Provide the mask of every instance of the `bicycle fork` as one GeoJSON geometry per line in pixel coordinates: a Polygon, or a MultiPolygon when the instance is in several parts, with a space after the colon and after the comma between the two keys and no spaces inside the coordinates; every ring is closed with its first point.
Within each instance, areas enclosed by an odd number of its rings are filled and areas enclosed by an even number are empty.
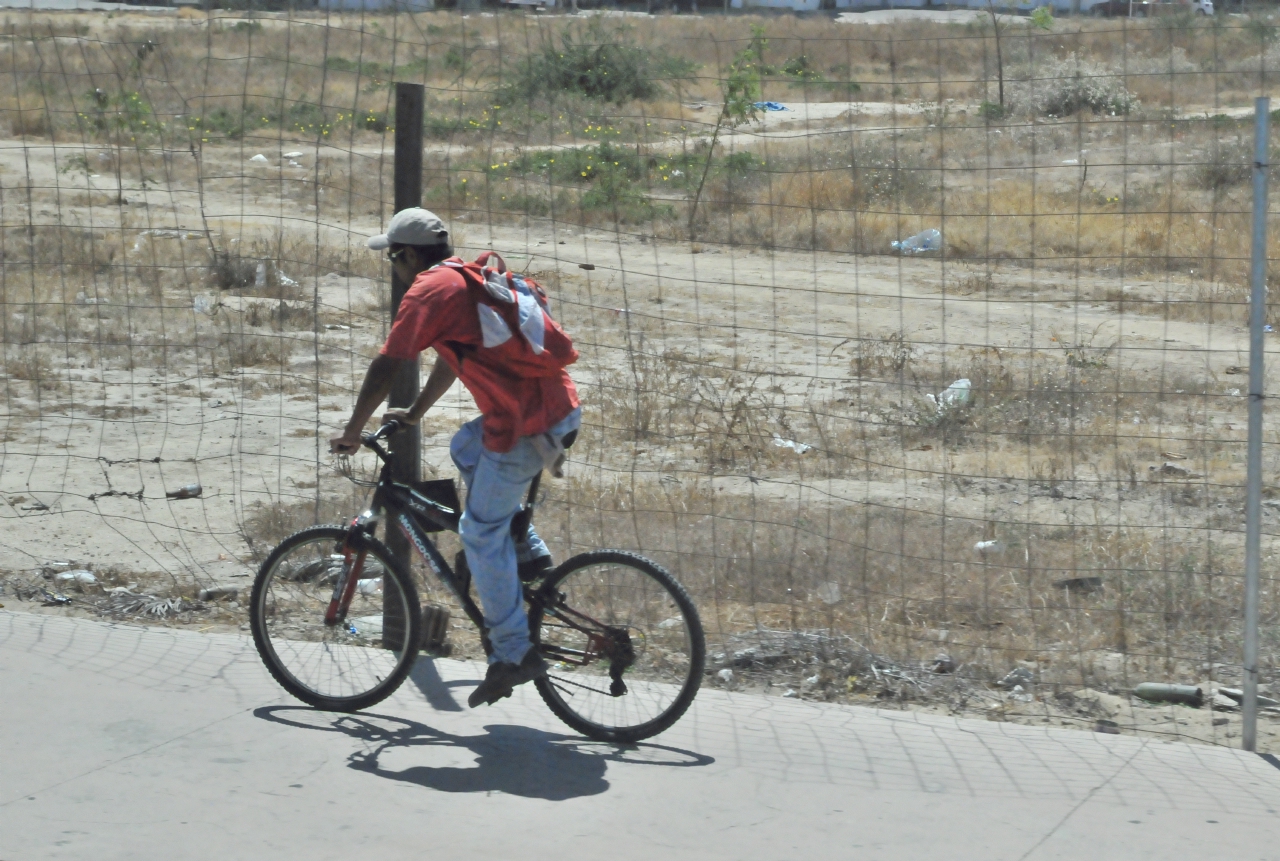
{"type": "Polygon", "coordinates": [[[342,624],[345,620],[358,585],[367,554],[365,550],[357,550],[351,546],[351,537],[354,533],[360,518],[353,521],[351,530],[342,548],[344,560],[341,575],[337,578],[330,602],[324,615],[324,624],[330,627],[342,624]]]}

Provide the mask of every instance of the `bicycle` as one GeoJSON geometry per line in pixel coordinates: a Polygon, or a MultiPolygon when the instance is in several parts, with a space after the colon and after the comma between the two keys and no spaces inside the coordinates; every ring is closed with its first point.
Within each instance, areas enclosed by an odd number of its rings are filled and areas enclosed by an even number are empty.
{"type": "MultiPolygon", "coordinates": [[[[401,427],[393,420],[361,440],[382,462],[376,482],[356,482],[375,488],[368,508],[346,525],[314,526],[295,533],[277,545],[258,569],[248,610],[255,646],[271,674],[293,697],[322,710],[354,713],[390,697],[408,675],[424,642],[424,623],[416,585],[408,571],[374,535],[380,520],[399,528],[480,631],[482,645],[489,651],[482,612],[470,592],[470,575],[461,552],[452,568],[429,535],[457,529],[462,510],[453,479],[404,483],[393,481],[390,454],[380,443],[401,427]]],[[[548,675],[533,682],[543,701],[561,721],[591,739],[633,743],[665,731],[688,710],[701,684],[705,663],[705,637],[695,604],[677,580],[657,563],[624,550],[599,550],[579,554],[523,585],[532,641],[550,667],[548,675]]],[[[523,536],[531,523],[541,474],[536,476],[512,525],[512,535],[523,536]]]]}

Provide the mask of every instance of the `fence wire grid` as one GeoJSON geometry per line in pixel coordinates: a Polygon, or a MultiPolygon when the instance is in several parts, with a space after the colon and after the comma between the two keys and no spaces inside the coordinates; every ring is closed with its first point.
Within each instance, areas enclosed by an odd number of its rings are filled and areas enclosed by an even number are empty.
{"type": "MultiPolygon", "coordinates": [[[[673,569],[698,602],[712,642],[709,686],[1239,745],[1239,718],[1218,689],[1240,687],[1252,100],[1274,88],[1280,43],[1268,17],[1174,15],[1141,21],[975,15],[967,23],[815,17],[197,12],[5,14],[0,43],[0,288],[4,393],[0,479],[4,597],[80,613],[228,631],[246,627],[240,602],[198,597],[208,587],[246,587],[264,552],[297,527],[349,517],[364,502],[326,453],[388,328],[389,270],[363,243],[391,217],[395,81],[425,84],[424,205],[445,217],[464,256],[492,248],[546,285],[557,317],[576,340],[585,426],[565,479],[546,482],[538,527],[559,559],[597,546],[634,549],[673,569]],[[1128,693],[1141,681],[1200,684],[1204,708],[1145,704],[1128,693]]],[[[1276,435],[1266,431],[1261,673],[1264,694],[1276,680],[1276,435]]],[[[456,387],[423,421],[425,473],[452,477],[447,443],[475,405],[456,387]]],[[[1277,749],[1277,724],[1263,714],[1258,749],[1277,749]]],[[[479,650],[472,633],[456,631],[457,654],[479,650]]],[[[425,578],[424,598],[447,601],[425,578]]]]}

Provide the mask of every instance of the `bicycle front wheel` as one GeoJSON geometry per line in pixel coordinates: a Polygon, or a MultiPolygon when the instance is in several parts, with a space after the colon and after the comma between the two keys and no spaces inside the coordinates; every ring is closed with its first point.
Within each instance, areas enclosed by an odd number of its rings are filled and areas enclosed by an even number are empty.
{"type": "Polygon", "coordinates": [[[286,690],[301,701],[325,710],[350,712],[371,706],[393,693],[410,671],[421,642],[421,620],[416,587],[384,545],[369,536],[354,536],[351,548],[347,546],[348,529],[338,526],[317,526],[295,533],[276,547],[259,569],[250,600],[250,619],[255,645],[268,670],[286,690]],[[359,578],[344,619],[325,621],[339,579],[352,573],[359,578]]]}
{"type": "Polygon", "coordinates": [[[549,666],[548,677],[537,680],[536,687],[549,708],[570,727],[596,740],[632,742],[656,735],[670,727],[690,706],[700,685],[705,663],[705,637],[697,610],[684,588],[658,564],[637,555],[620,551],[594,551],[571,558],[552,574],[531,609],[531,626],[549,666]]]}

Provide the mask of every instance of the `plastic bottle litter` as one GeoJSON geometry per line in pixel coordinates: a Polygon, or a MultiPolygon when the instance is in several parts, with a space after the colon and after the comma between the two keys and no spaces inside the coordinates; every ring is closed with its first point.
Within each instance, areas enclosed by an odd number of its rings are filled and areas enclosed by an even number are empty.
{"type": "Polygon", "coordinates": [[[1198,708],[1203,705],[1204,697],[1202,689],[1196,686],[1158,683],[1141,683],[1133,691],[1134,696],[1150,702],[1165,702],[1191,705],[1198,708]]]}
{"type": "Polygon", "coordinates": [[[380,591],[383,585],[383,581],[381,577],[375,578],[360,579],[357,583],[357,591],[362,595],[373,595],[380,591]]]}
{"type": "Polygon", "coordinates": [[[166,491],[166,497],[179,500],[183,499],[198,498],[202,496],[202,486],[199,484],[190,484],[170,491],[166,491]]]}
{"type": "Polygon", "coordinates": [[[930,228],[904,240],[891,242],[891,248],[905,254],[914,254],[941,250],[942,244],[942,234],[937,228],[930,228]]]}
{"type": "Polygon", "coordinates": [[[209,601],[226,599],[229,600],[237,598],[239,593],[239,588],[231,586],[223,586],[221,587],[212,587],[200,590],[197,595],[198,600],[203,601],[209,601]]]}
{"type": "Polygon", "coordinates": [[[976,542],[973,549],[978,552],[994,551],[1000,549],[1000,542],[997,540],[986,540],[976,542]]]}
{"type": "Polygon", "coordinates": [[[971,395],[971,381],[965,377],[954,382],[945,390],[938,395],[926,394],[926,396],[935,407],[939,415],[943,415],[950,410],[967,405],[970,401],[971,395]]]}

